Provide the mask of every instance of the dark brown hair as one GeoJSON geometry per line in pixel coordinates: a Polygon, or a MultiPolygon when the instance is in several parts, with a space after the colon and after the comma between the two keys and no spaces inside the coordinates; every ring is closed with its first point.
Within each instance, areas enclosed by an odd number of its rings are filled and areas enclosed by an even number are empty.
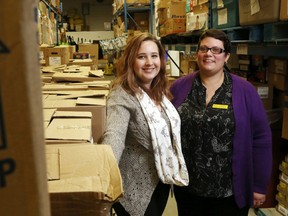
{"type": "Polygon", "coordinates": [[[159,40],[154,36],[148,33],[142,33],[136,35],[127,42],[127,46],[125,47],[124,52],[117,63],[116,73],[117,77],[113,83],[113,87],[120,85],[124,88],[125,91],[134,96],[136,93],[140,93],[140,86],[158,105],[162,100],[163,94],[167,96],[170,100],[171,95],[168,89],[168,82],[166,74],[165,51],[162,46],[159,40]],[[161,62],[160,71],[157,76],[153,80],[150,89],[147,89],[136,75],[134,70],[134,66],[141,44],[145,41],[153,41],[157,45],[159,53],[160,60],[161,62]]]}
{"type": "Polygon", "coordinates": [[[226,54],[231,52],[231,44],[230,40],[227,35],[226,33],[221,30],[217,29],[207,29],[209,30],[205,30],[200,37],[198,42],[197,51],[198,51],[200,45],[202,40],[207,37],[211,37],[219,40],[223,42],[224,49],[226,54]]]}

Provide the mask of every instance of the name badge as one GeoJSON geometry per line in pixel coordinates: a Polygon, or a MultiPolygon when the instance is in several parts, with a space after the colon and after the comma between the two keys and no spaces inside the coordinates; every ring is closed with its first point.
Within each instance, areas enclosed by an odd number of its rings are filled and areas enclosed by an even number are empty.
{"type": "Polygon", "coordinates": [[[213,103],[212,108],[219,109],[228,109],[228,105],[224,104],[214,104],[213,103]]]}

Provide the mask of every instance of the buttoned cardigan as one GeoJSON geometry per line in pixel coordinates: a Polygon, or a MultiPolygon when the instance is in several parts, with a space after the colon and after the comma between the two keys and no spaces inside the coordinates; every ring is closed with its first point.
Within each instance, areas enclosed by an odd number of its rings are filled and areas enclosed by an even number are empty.
{"type": "MultiPolygon", "coordinates": [[[[256,89],[252,84],[235,75],[231,74],[232,80],[232,100],[235,122],[235,129],[233,141],[232,162],[232,181],[233,193],[238,207],[241,208],[248,205],[253,207],[253,192],[257,192],[266,195],[270,178],[272,166],[272,140],[271,131],[267,115],[262,102],[256,89]]],[[[175,80],[170,89],[174,97],[172,102],[176,108],[182,104],[190,92],[195,78],[200,73],[198,71],[175,80]]]]}

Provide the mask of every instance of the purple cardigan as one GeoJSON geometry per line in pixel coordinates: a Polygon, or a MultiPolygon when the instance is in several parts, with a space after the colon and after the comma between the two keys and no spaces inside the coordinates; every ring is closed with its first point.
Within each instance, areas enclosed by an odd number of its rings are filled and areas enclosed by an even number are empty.
{"type": "MultiPolygon", "coordinates": [[[[257,192],[266,195],[272,168],[272,138],[271,131],[267,116],[262,102],[254,86],[236,75],[231,74],[232,78],[232,100],[235,122],[235,131],[233,141],[232,166],[232,171],[233,175],[232,179],[233,183],[233,191],[237,205],[241,208],[248,205],[253,206],[253,192],[257,192]]],[[[170,90],[174,97],[172,102],[177,109],[182,104],[192,88],[192,84],[196,76],[200,72],[194,72],[173,82],[170,90]]]]}

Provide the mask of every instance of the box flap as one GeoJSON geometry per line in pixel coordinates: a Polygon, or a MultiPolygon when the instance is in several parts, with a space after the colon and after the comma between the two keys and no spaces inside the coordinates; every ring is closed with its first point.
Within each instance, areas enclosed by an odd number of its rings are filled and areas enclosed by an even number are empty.
{"type": "Polygon", "coordinates": [[[71,140],[79,140],[91,142],[92,138],[92,122],[91,118],[53,118],[53,119],[49,125],[45,132],[45,138],[48,139],[57,139],[64,140],[62,139],[71,140]]]}
{"type": "Polygon", "coordinates": [[[49,122],[52,118],[53,114],[55,113],[56,109],[52,108],[54,109],[43,109],[44,119],[44,121],[48,121],[49,122]]]}
{"type": "Polygon", "coordinates": [[[43,94],[45,94],[45,97],[42,98],[45,99],[49,96],[52,95],[56,95],[60,98],[63,99],[67,99],[72,97],[76,98],[77,97],[100,96],[107,96],[109,94],[109,90],[95,89],[97,90],[92,90],[74,91],[43,91],[43,94]]]}
{"type": "Polygon", "coordinates": [[[102,144],[97,145],[91,144],[73,144],[69,145],[47,145],[46,149],[58,147],[60,159],[60,181],[49,181],[49,193],[78,192],[93,192],[102,193],[106,196],[100,196],[99,199],[107,199],[113,201],[117,199],[123,195],[122,181],[119,169],[114,155],[111,146],[102,144]]]}
{"type": "Polygon", "coordinates": [[[83,106],[67,107],[56,108],[58,109],[56,110],[63,111],[87,111],[92,112],[92,129],[93,139],[96,144],[104,132],[106,121],[106,106],[85,106],[81,105],[83,106]]]}
{"type": "Polygon", "coordinates": [[[53,116],[53,118],[56,117],[60,118],[62,117],[66,118],[64,117],[74,118],[72,117],[88,118],[92,118],[92,113],[87,111],[88,112],[82,111],[56,111],[53,116]]]}
{"type": "Polygon", "coordinates": [[[76,102],[76,105],[91,105],[106,106],[106,97],[101,97],[103,98],[78,98],[76,102]]]}
{"type": "Polygon", "coordinates": [[[90,71],[89,72],[89,76],[103,77],[104,75],[104,74],[103,70],[92,70],[90,71]]]}
{"type": "Polygon", "coordinates": [[[59,180],[60,178],[60,168],[59,153],[58,148],[54,148],[50,147],[52,148],[46,148],[46,158],[47,172],[47,176],[48,180],[59,180]]]}
{"type": "Polygon", "coordinates": [[[58,84],[45,84],[42,88],[43,91],[50,91],[67,90],[88,90],[88,86],[86,85],[74,85],[58,84]]]}
{"type": "Polygon", "coordinates": [[[43,108],[51,108],[68,107],[75,107],[76,105],[76,100],[74,99],[67,99],[63,100],[44,100],[43,103],[43,108]]]}

